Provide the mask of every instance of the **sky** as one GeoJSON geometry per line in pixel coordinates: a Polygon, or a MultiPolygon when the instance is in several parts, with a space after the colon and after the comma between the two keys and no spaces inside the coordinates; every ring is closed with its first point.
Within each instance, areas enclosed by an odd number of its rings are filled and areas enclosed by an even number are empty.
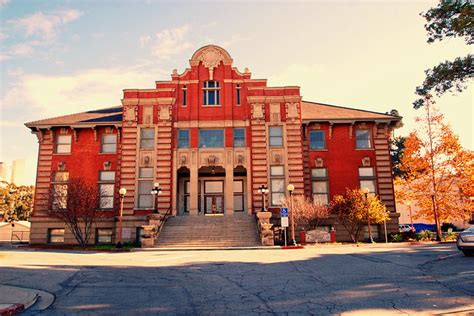
{"type": "MultiPolygon", "coordinates": [[[[16,159],[26,159],[26,183],[33,185],[37,158],[37,139],[23,124],[28,121],[119,105],[124,88],[153,88],[155,80],[169,80],[173,69],[183,73],[193,52],[207,44],[217,44],[229,52],[239,70],[248,67],[256,79],[268,79],[268,86],[299,86],[304,100],[351,107],[380,112],[397,109],[403,117],[404,127],[395,131],[395,135],[407,135],[414,127],[414,117],[423,115],[423,111],[413,109],[412,102],[416,99],[415,88],[423,82],[425,70],[443,61],[466,55],[470,50],[461,38],[427,45],[423,18],[418,14],[436,5],[436,1],[278,1],[228,1],[224,2],[111,0],[94,1],[88,0],[50,1],[0,0],[0,161],[8,163],[16,159]]],[[[465,148],[473,149],[473,83],[462,93],[445,95],[435,100],[465,148]]]]}

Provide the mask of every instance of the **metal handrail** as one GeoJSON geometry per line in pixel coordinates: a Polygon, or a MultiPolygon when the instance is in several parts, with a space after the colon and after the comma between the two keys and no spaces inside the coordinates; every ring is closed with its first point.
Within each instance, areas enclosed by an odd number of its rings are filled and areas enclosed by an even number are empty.
{"type": "Polygon", "coordinates": [[[171,215],[171,207],[169,207],[164,215],[164,216],[161,220],[159,226],[157,230],[157,232],[160,232],[162,228],[166,222],[168,218],[169,215],[171,215]]]}

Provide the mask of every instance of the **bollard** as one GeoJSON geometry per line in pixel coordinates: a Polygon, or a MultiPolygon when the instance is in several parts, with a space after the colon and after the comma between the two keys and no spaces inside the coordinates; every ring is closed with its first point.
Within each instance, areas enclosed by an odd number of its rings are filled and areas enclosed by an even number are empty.
{"type": "Polygon", "coordinates": [[[335,227],[331,227],[330,234],[330,241],[331,243],[335,243],[336,241],[336,232],[334,228],[335,227]]]}

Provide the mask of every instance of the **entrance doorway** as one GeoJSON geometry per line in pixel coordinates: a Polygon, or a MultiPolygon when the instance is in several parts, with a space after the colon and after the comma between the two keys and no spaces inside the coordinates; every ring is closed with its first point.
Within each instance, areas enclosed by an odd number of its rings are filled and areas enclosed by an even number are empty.
{"type": "Polygon", "coordinates": [[[224,181],[220,180],[204,180],[204,192],[205,210],[205,214],[224,214],[224,181]]]}

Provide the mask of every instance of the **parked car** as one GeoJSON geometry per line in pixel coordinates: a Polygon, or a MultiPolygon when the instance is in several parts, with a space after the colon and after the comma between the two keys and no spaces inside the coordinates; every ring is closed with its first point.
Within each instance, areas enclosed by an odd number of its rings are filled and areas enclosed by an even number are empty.
{"type": "MultiPolygon", "coordinates": [[[[412,229],[411,225],[407,224],[399,224],[399,232],[410,232],[412,229]]],[[[414,230],[415,231],[416,231],[415,227],[414,230]]]]}
{"type": "Polygon", "coordinates": [[[460,233],[459,234],[457,240],[457,245],[458,249],[462,251],[466,256],[470,256],[474,255],[474,226],[470,226],[470,227],[460,233]]]}

